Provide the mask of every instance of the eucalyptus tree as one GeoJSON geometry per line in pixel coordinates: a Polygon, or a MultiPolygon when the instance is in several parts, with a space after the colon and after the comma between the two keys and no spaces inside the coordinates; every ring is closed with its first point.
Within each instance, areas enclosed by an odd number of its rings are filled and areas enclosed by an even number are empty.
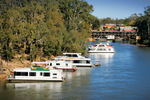
{"type": "Polygon", "coordinates": [[[148,44],[150,45],[150,38],[148,33],[149,33],[148,27],[149,29],[150,25],[149,27],[150,23],[149,25],[150,21],[150,14],[149,16],[150,12],[150,6],[148,6],[145,8],[144,15],[141,15],[140,13],[140,15],[136,20],[134,24],[134,26],[137,26],[138,28],[138,34],[140,35],[141,39],[139,42],[139,43],[148,44]]]}
{"type": "Polygon", "coordinates": [[[0,53],[4,59],[10,60],[17,55],[21,55],[21,59],[24,58],[25,53],[29,56],[25,59],[28,59],[32,61],[36,59],[38,57],[54,55],[59,55],[63,53],[61,52],[84,52],[85,48],[85,39],[90,35],[89,31],[90,27],[90,23],[89,19],[91,19],[91,14],[90,14],[93,10],[91,5],[89,5],[86,1],[82,0],[1,0],[0,3],[0,53]]]}
{"type": "Polygon", "coordinates": [[[78,51],[82,51],[82,53],[85,49],[85,39],[89,36],[91,35],[89,33],[88,35],[90,28],[90,23],[89,19],[91,18],[91,14],[90,14],[93,10],[93,6],[88,4],[86,1],[82,0],[59,0],[59,7],[61,12],[62,12],[64,20],[64,23],[66,27],[67,32],[63,35],[67,35],[64,38],[63,47],[63,51],[71,51],[73,52],[78,51]],[[65,45],[66,43],[66,46],[64,46],[65,45]]]}

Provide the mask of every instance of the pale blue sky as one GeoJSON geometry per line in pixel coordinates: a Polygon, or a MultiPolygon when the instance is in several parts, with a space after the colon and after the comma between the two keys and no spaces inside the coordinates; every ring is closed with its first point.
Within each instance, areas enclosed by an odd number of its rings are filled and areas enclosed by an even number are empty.
{"type": "Polygon", "coordinates": [[[90,4],[93,5],[94,12],[92,12],[92,15],[96,16],[98,18],[103,18],[110,17],[114,19],[118,18],[119,19],[123,18],[123,19],[128,17],[135,13],[140,14],[138,13],[142,13],[142,15],[144,11],[144,7],[150,6],[150,0],[84,0],[86,1],[90,4]]]}

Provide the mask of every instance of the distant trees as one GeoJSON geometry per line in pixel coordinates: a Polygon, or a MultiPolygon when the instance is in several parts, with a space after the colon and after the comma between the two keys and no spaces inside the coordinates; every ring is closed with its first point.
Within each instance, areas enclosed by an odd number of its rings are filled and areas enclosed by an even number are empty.
{"type": "Polygon", "coordinates": [[[123,19],[113,19],[109,17],[101,19],[99,19],[95,17],[94,16],[92,21],[91,19],[92,29],[94,29],[98,30],[100,26],[100,25],[111,24],[109,23],[114,24],[125,24],[127,26],[134,26],[138,28],[138,34],[141,38],[138,42],[141,44],[146,44],[150,45],[150,6],[146,6],[148,7],[145,7],[144,15],[140,14],[137,15],[136,13],[132,14],[130,17],[123,19]]]}
{"type": "Polygon", "coordinates": [[[98,30],[101,24],[99,19],[93,16],[92,17],[94,18],[91,19],[92,29],[93,30],[98,30]]]}
{"type": "Polygon", "coordinates": [[[89,30],[90,28],[90,24],[89,20],[91,16],[90,12],[94,11],[93,10],[93,7],[83,0],[8,0],[10,1],[5,0],[1,0],[0,3],[0,55],[1,55],[3,59],[10,60],[16,55],[20,54],[22,59],[23,59],[25,54],[29,55],[27,59],[31,60],[32,61],[36,59],[38,57],[54,55],[61,55],[63,51],[64,52],[80,52],[84,53],[86,47],[85,42],[86,38],[90,36],[89,30]]]}
{"type": "Polygon", "coordinates": [[[93,19],[91,21],[93,31],[94,29],[98,30],[99,29],[101,25],[110,24],[124,24],[124,19],[113,19],[109,17],[101,19],[99,19],[93,16],[93,19]]]}
{"type": "Polygon", "coordinates": [[[141,40],[139,40],[140,45],[141,44],[146,44],[150,45],[150,30],[147,29],[150,28],[150,6],[148,6],[145,8],[144,15],[140,14],[139,15],[136,19],[134,24],[133,25],[137,27],[138,27],[138,31],[140,38],[141,36],[141,40]]]}

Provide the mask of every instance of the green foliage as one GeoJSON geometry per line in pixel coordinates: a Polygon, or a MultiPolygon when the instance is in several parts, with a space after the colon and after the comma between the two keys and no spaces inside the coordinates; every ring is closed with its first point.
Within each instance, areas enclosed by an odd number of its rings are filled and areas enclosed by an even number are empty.
{"type": "Polygon", "coordinates": [[[146,39],[147,40],[143,40],[143,44],[148,45],[150,45],[150,40],[146,39]]]}
{"type": "Polygon", "coordinates": [[[94,30],[95,29],[99,29],[100,25],[100,20],[99,19],[95,19],[95,20],[92,24],[92,29],[94,30]]]}
{"type": "Polygon", "coordinates": [[[138,34],[141,38],[141,41],[140,39],[139,43],[144,44],[149,44],[150,46],[150,32],[148,32],[148,26],[150,29],[150,6],[148,6],[147,8],[146,6],[144,13],[146,14],[143,15],[139,14],[141,15],[137,17],[135,21],[134,26],[138,27],[138,34]]]}
{"type": "Polygon", "coordinates": [[[90,27],[90,23],[89,20],[91,17],[90,11],[91,12],[93,11],[92,6],[87,3],[86,1],[82,0],[1,0],[0,3],[0,54],[3,58],[7,60],[11,60],[15,55],[16,54],[21,54],[23,59],[24,58],[24,54],[28,54],[31,61],[35,59],[39,56],[61,55],[64,52],[85,52],[85,46],[86,38],[90,35],[89,31],[90,27]]]}
{"type": "Polygon", "coordinates": [[[109,17],[101,19],[100,20],[101,25],[110,24],[110,23],[113,24],[123,24],[124,19],[113,19],[109,17]]]}

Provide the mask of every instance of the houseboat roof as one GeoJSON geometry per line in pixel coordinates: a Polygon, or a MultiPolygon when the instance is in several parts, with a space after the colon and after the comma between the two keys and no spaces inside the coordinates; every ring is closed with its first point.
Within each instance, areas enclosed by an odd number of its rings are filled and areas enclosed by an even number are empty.
{"type": "Polygon", "coordinates": [[[62,53],[65,54],[80,54],[81,56],[81,53],[62,53]]]}
{"type": "Polygon", "coordinates": [[[59,59],[72,60],[92,60],[90,58],[80,57],[70,57],[62,56],[58,56],[52,59],[56,60],[54,59],[59,59]]]}
{"type": "Polygon", "coordinates": [[[16,68],[14,69],[12,70],[14,71],[31,71],[31,68],[16,68]]]}
{"type": "Polygon", "coordinates": [[[69,63],[65,61],[60,61],[52,60],[48,60],[45,62],[50,63],[54,63],[52,62],[61,63],[69,63]]]}
{"type": "Polygon", "coordinates": [[[32,62],[32,64],[47,64],[49,62],[32,62]]]}
{"type": "MultiPolygon", "coordinates": [[[[38,67],[36,68],[16,68],[12,71],[50,71],[50,69],[48,68],[42,68],[38,67]]],[[[53,72],[55,70],[54,68],[53,72]]],[[[56,69],[56,71],[57,71],[57,70],[56,69]]]]}

